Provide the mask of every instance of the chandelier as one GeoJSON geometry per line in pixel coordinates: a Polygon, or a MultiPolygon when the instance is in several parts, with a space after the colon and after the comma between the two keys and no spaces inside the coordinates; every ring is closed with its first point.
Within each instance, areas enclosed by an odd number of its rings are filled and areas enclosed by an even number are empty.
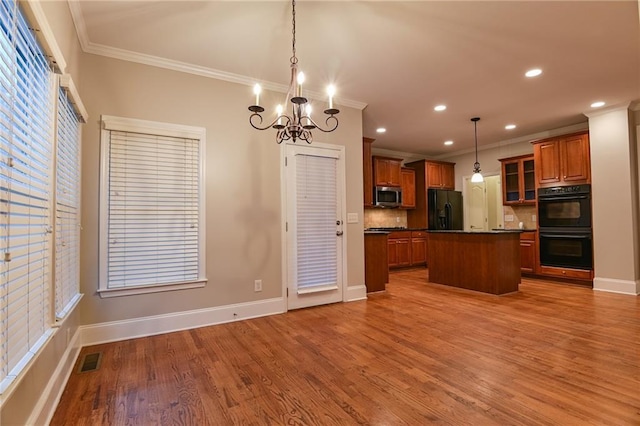
{"type": "Polygon", "coordinates": [[[279,104],[276,109],[277,117],[267,126],[261,127],[263,120],[261,113],[265,111],[259,101],[261,89],[259,84],[254,85],[255,103],[248,108],[251,113],[249,120],[251,126],[258,130],[276,129],[276,140],[279,145],[282,141],[291,140],[295,143],[298,138],[310,144],[313,140],[312,130],[317,129],[326,133],[334,131],[338,126],[338,120],[336,116],[340,111],[333,107],[333,97],[336,89],[330,85],[327,90],[329,97],[328,108],[323,111],[328,116],[325,121],[326,128],[320,127],[311,117],[311,107],[307,99],[302,96],[302,85],[304,81],[304,74],[298,71],[298,60],[296,56],[296,41],[295,0],[292,0],[292,57],[290,58],[291,78],[284,106],[279,104]],[[287,107],[288,99],[291,103],[291,116],[284,113],[287,107]]]}

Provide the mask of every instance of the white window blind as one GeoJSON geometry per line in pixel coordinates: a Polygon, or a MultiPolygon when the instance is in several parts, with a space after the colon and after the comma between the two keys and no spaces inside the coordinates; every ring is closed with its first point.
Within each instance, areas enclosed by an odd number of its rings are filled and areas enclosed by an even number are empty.
{"type": "Polygon", "coordinates": [[[49,247],[52,150],[50,80],[51,76],[47,60],[28,27],[16,3],[4,1],[0,3],[0,147],[1,153],[0,214],[2,262],[0,285],[0,393],[6,389],[51,333],[50,322],[50,251],[49,247]]]}
{"type": "Polygon", "coordinates": [[[203,216],[201,162],[203,139],[108,129],[108,149],[102,152],[108,157],[107,170],[103,172],[103,185],[106,195],[103,217],[107,223],[102,224],[106,239],[100,242],[104,255],[106,277],[101,280],[101,290],[108,290],[190,283],[204,280],[203,216]]]}
{"type": "Polygon", "coordinates": [[[336,223],[338,216],[337,171],[337,159],[333,158],[305,155],[298,155],[296,171],[297,245],[297,286],[299,291],[321,286],[336,285],[338,281],[336,223]]]}
{"type": "Polygon", "coordinates": [[[56,216],[55,239],[55,311],[57,319],[62,319],[80,296],[79,291],[80,226],[80,121],[67,92],[64,88],[59,88],[58,95],[56,164],[56,216]]]}

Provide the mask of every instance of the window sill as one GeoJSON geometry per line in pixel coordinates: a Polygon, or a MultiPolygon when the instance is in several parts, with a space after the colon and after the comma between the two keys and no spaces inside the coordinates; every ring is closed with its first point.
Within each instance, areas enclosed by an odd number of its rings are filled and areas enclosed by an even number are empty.
{"type": "Polygon", "coordinates": [[[108,289],[98,289],[98,292],[101,298],[107,298],[153,293],[199,288],[206,286],[207,279],[202,279],[196,281],[180,283],[175,283],[128,287],[124,287],[108,289]]]}

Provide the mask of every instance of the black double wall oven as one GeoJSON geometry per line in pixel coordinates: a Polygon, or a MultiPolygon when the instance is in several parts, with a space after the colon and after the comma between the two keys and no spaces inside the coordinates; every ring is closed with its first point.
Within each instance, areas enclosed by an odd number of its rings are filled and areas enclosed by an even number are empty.
{"type": "Polygon", "coordinates": [[[538,189],[538,211],[540,254],[540,265],[589,270],[593,267],[592,221],[591,214],[591,187],[587,184],[581,185],[545,188],[538,189]]]}

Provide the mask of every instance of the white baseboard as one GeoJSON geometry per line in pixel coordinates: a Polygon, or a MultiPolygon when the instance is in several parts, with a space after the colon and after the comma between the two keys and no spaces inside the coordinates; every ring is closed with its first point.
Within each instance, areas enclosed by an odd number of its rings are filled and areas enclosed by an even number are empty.
{"type": "Polygon", "coordinates": [[[81,348],[80,343],[80,332],[78,329],[67,346],[67,347],[55,370],[52,374],[46,386],[42,391],[39,399],[36,405],[33,409],[27,423],[29,425],[47,425],[50,423],[72,371],[81,348]]]}
{"type": "Polygon", "coordinates": [[[593,289],[599,291],[611,292],[616,293],[632,295],[636,295],[640,294],[640,280],[633,281],[629,280],[623,280],[599,277],[595,277],[593,281],[593,289]]]}
{"type": "Polygon", "coordinates": [[[366,287],[363,283],[362,285],[352,286],[348,286],[346,290],[346,300],[344,301],[350,302],[360,300],[367,300],[366,287]]]}
{"type": "Polygon", "coordinates": [[[259,301],[181,312],[89,325],[80,327],[82,339],[82,347],[91,345],[154,335],[219,324],[282,313],[286,312],[286,301],[281,297],[259,301]]]}

